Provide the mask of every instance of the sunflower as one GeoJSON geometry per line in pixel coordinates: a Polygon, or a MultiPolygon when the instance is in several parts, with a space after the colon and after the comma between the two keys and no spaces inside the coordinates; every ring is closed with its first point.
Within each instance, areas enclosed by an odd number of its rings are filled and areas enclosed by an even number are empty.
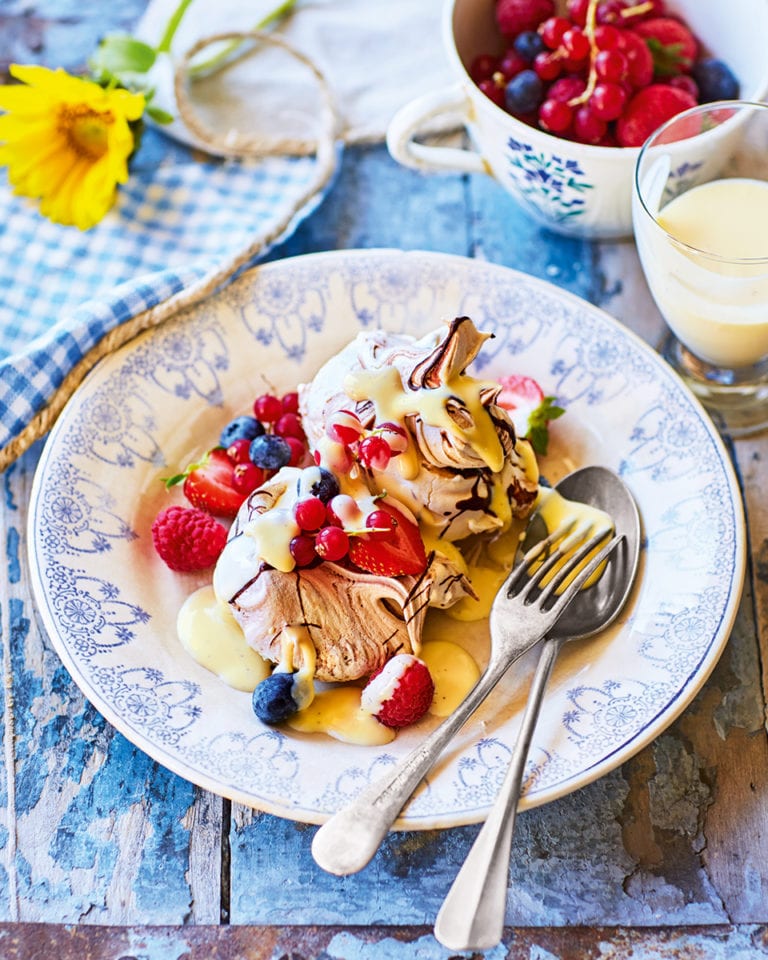
{"type": "Polygon", "coordinates": [[[40,200],[40,212],[49,219],[86,230],[99,221],[113,205],[117,185],[126,182],[128,175],[128,160],[136,145],[131,123],[140,119],[145,107],[145,96],[122,89],[107,89],[89,80],[73,77],[61,69],[53,70],[44,67],[11,65],[10,74],[25,84],[0,86],[0,129],[0,164],[8,167],[9,180],[16,193],[40,200]]]}

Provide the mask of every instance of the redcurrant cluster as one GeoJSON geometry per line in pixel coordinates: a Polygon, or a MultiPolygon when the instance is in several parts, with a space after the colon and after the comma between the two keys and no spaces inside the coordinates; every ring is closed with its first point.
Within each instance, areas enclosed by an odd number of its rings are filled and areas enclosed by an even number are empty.
{"type": "Polygon", "coordinates": [[[331,440],[340,445],[340,450],[336,451],[334,468],[342,472],[347,472],[356,461],[365,469],[371,471],[383,471],[387,469],[392,458],[404,452],[408,445],[408,437],[406,431],[400,426],[392,422],[379,423],[371,430],[366,430],[355,412],[343,409],[331,415],[326,426],[326,433],[331,440]]]}
{"type": "Polygon", "coordinates": [[[253,404],[253,416],[247,415],[236,418],[228,423],[221,432],[220,443],[235,467],[231,486],[240,493],[248,495],[263,483],[270,475],[283,466],[296,466],[308,461],[308,447],[299,413],[298,394],[292,391],[280,396],[268,392],[257,397],[253,404]]]}
{"type": "Polygon", "coordinates": [[[345,528],[345,519],[352,514],[361,515],[358,506],[351,497],[338,493],[327,503],[321,496],[312,495],[297,501],[293,509],[294,518],[301,532],[291,540],[289,547],[292,556],[298,567],[306,567],[319,560],[339,562],[349,555],[352,537],[365,535],[367,540],[375,542],[388,539],[394,534],[396,522],[393,516],[383,509],[374,509],[361,519],[363,525],[358,529],[345,528]]]}
{"type": "Polygon", "coordinates": [[[567,16],[554,15],[553,0],[497,0],[496,19],[508,49],[499,57],[481,53],[470,66],[470,74],[477,85],[496,104],[519,119],[558,136],[593,145],[639,146],[653,129],[677,113],[705,100],[728,99],[738,95],[738,83],[726,65],[711,58],[699,59],[699,44],[690,30],[679,18],[667,15],[663,0],[567,0],[567,16]]]}

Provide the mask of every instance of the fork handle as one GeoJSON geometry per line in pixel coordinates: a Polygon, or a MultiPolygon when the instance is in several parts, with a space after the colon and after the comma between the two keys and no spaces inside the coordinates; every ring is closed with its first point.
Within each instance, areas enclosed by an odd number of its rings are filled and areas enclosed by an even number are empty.
{"type": "MultiPolygon", "coordinates": [[[[369,862],[416,787],[431,768],[444,748],[467,719],[491,692],[513,661],[508,658],[491,661],[486,669],[460,706],[422,742],[384,776],[366,788],[349,803],[335,814],[316,832],[312,845],[312,854],[319,866],[329,872],[340,876],[358,872],[369,862]]],[[[540,638],[533,638],[527,650],[540,638]]]]}
{"type": "Polygon", "coordinates": [[[559,639],[547,639],[542,646],[510,764],[496,800],[438,913],[434,928],[436,938],[442,945],[454,950],[487,950],[497,945],[502,937],[509,879],[509,866],[517,809],[525,767],[545,688],[563,641],[559,639]]]}

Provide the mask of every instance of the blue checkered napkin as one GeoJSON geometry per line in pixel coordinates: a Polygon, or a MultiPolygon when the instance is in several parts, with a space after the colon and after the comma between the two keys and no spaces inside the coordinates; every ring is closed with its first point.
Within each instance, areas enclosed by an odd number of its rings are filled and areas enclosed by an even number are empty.
{"type": "MultiPolygon", "coordinates": [[[[0,449],[13,439],[47,403],[70,369],[113,327],[168,298],[238,255],[260,236],[269,234],[296,206],[317,177],[314,158],[271,157],[251,162],[200,163],[186,158],[140,170],[120,189],[118,203],[103,221],[86,233],[45,221],[29,201],[13,196],[5,180],[0,181],[0,449]]],[[[318,194],[293,219],[287,233],[321,200],[318,194]]]]}

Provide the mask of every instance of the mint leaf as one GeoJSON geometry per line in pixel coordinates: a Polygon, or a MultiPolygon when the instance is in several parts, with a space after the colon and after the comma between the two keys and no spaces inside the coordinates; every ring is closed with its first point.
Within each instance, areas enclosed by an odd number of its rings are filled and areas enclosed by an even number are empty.
{"type": "Polygon", "coordinates": [[[557,419],[565,413],[564,408],[557,406],[555,396],[546,396],[538,406],[529,414],[527,436],[537,454],[544,455],[547,451],[549,439],[548,423],[552,420],[557,419]]]}
{"type": "Polygon", "coordinates": [[[171,124],[174,120],[173,115],[158,107],[148,104],[146,108],[146,112],[156,123],[163,124],[171,124]]]}

